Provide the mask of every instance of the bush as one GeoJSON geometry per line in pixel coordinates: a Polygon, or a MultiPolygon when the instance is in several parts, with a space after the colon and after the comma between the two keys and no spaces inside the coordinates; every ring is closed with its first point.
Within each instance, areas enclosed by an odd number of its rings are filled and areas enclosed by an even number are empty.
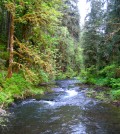
{"type": "Polygon", "coordinates": [[[109,84],[109,79],[108,78],[100,77],[95,77],[97,78],[93,78],[95,79],[93,84],[95,84],[101,86],[108,86],[109,84]]]}
{"type": "Polygon", "coordinates": [[[57,80],[65,79],[66,77],[65,73],[64,73],[61,71],[57,71],[56,77],[56,81],[57,80]]]}
{"type": "Polygon", "coordinates": [[[24,97],[29,96],[37,93],[41,94],[43,93],[43,89],[35,88],[30,82],[26,81],[26,80],[22,74],[13,74],[13,77],[8,79],[8,77],[6,80],[5,76],[6,76],[5,72],[4,72],[0,74],[0,91],[1,89],[0,96],[0,105],[3,104],[7,105],[8,104],[14,101],[14,98],[26,98],[24,97]]]}
{"type": "MultiPolygon", "coordinates": [[[[85,70],[81,70],[80,78],[78,78],[82,81],[81,82],[93,84],[100,86],[104,86],[111,87],[112,89],[112,91],[109,91],[109,93],[113,99],[118,100],[120,100],[120,78],[118,78],[120,75],[120,67],[117,66],[113,64],[114,65],[110,65],[105,67],[99,71],[96,71],[96,70],[94,66],[90,68],[88,68],[85,70]]],[[[99,95],[98,96],[99,98],[99,95]]]]}
{"type": "Polygon", "coordinates": [[[116,71],[116,65],[112,64],[114,65],[110,65],[105,67],[101,70],[99,71],[99,75],[104,77],[113,78],[115,77],[116,71]]]}
{"type": "Polygon", "coordinates": [[[38,78],[39,76],[39,82],[42,82],[40,83],[44,82],[48,82],[49,78],[48,72],[47,74],[44,70],[40,69],[39,74],[38,78]]]}
{"type": "Polygon", "coordinates": [[[120,100],[120,89],[118,90],[113,90],[111,91],[111,95],[114,100],[120,100]]]}
{"type": "Polygon", "coordinates": [[[95,67],[96,66],[92,66],[92,67],[85,69],[81,70],[80,74],[79,78],[80,77],[81,82],[86,83],[96,84],[95,83],[95,79],[97,76],[97,71],[95,67]]]}
{"type": "Polygon", "coordinates": [[[111,78],[111,80],[110,84],[113,89],[120,89],[120,78],[114,79],[115,78],[111,78]]]}

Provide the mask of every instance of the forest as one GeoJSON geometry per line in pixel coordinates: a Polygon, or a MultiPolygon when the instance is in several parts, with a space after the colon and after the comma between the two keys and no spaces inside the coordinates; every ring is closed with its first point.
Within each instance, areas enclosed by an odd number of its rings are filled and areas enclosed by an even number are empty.
{"type": "MultiPolygon", "coordinates": [[[[84,26],[80,26],[80,15],[78,7],[78,0],[9,0],[0,0],[0,106],[3,107],[13,102],[17,99],[25,99],[26,97],[33,96],[37,94],[42,94],[47,91],[46,87],[40,86],[37,86],[44,83],[48,83],[55,80],[75,78],[79,79],[82,83],[95,85],[99,87],[104,87],[109,88],[108,94],[113,101],[120,100],[120,0],[86,0],[90,5],[90,11],[86,14],[84,26]]],[[[82,0],[80,0],[80,1],[82,5],[82,0]]]]}

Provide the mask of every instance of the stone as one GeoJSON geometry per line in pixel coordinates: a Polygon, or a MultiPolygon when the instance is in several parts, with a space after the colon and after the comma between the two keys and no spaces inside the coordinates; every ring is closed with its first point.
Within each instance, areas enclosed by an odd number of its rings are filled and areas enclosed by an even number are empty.
{"type": "Polygon", "coordinates": [[[6,114],[6,111],[0,108],[0,115],[2,115],[6,114]]]}

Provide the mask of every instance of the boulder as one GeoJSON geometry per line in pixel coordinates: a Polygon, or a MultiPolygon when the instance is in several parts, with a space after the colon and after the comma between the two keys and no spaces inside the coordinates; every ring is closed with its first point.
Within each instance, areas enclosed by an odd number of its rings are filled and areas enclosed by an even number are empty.
{"type": "Polygon", "coordinates": [[[5,115],[6,113],[6,111],[0,108],[0,115],[5,115]]]}

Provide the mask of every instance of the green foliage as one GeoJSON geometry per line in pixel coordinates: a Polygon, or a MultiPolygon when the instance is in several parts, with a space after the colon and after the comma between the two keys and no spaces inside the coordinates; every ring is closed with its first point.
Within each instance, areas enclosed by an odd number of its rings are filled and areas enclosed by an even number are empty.
{"type": "Polygon", "coordinates": [[[94,84],[95,83],[95,79],[93,78],[97,77],[97,71],[95,66],[91,66],[90,68],[86,68],[86,69],[83,68],[80,73],[80,78],[82,81],[82,82],[86,83],[90,83],[94,84]]]}
{"type": "Polygon", "coordinates": [[[111,78],[111,80],[110,84],[113,89],[119,89],[120,87],[120,78],[114,79],[115,78],[111,78]]]}
{"type": "Polygon", "coordinates": [[[61,79],[72,78],[76,76],[77,76],[77,72],[75,72],[72,68],[68,67],[67,66],[67,71],[66,72],[58,71],[56,75],[56,79],[58,80],[61,79]]]}
{"type": "MultiPolygon", "coordinates": [[[[89,4],[91,5],[90,12],[87,14],[84,27],[83,29],[83,33],[81,37],[81,43],[83,51],[83,57],[82,55],[83,61],[83,69],[81,69],[80,78],[83,82],[97,85],[102,86],[106,86],[112,88],[113,91],[108,93],[114,98],[112,99],[119,99],[120,101],[120,66],[120,47],[119,49],[120,43],[120,21],[119,17],[120,13],[120,1],[118,0],[110,0],[106,1],[100,0],[88,0],[89,4]],[[94,64],[95,68],[91,68],[94,64]],[[102,7],[107,6],[106,9],[102,7]]],[[[98,98],[102,98],[104,97],[101,92],[98,96],[98,98]]]]}
{"type": "Polygon", "coordinates": [[[49,77],[48,73],[47,73],[43,70],[39,70],[39,74],[38,72],[39,76],[38,75],[39,78],[39,82],[42,82],[40,83],[44,82],[48,82],[49,81],[49,77]]]}
{"type": "Polygon", "coordinates": [[[116,77],[115,76],[116,70],[116,65],[112,64],[113,65],[109,65],[105,67],[101,70],[100,70],[99,74],[105,77],[112,78],[116,77]]]}
{"type": "Polygon", "coordinates": [[[84,66],[88,68],[94,65],[98,68],[102,67],[104,65],[104,61],[103,59],[104,55],[102,50],[104,46],[103,42],[102,42],[104,39],[102,31],[103,30],[102,28],[104,24],[104,11],[102,7],[103,7],[103,1],[99,0],[89,0],[89,4],[91,5],[91,9],[90,12],[86,15],[86,19],[84,27],[82,36],[81,37],[81,42],[83,50],[83,54],[84,66]]]}
{"type": "Polygon", "coordinates": [[[17,1],[9,0],[2,0],[0,3],[0,42],[0,70],[6,70],[9,65],[8,59],[10,59],[9,52],[10,48],[10,39],[9,35],[14,36],[13,41],[13,58],[11,59],[12,63],[10,66],[13,75],[11,79],[6,79],[6,73],[0,72],[0,104],[4,103],[8,104],[15,100],[13,98],[23,98],[30,95],[34,94],[43,93],[43,89],[39,90],[32,85],[40,83],[47,82],[56,78],[60,79],[69,78],[77,75],[77,73],[80,69],[80,62],[79,64],[80,59],[79,54],[82,51],[79,49],[79,34],[80,30],[79,23],[79,14],[77,6],[77,1],[71,0],[70,1],[52,0],[47,1],[47,0],[16,0],[17,1]],[[13,31],[13,35],[11,35],[12,29],[13,31]],[[5,43],[1,42],[5,40],[5,43]],[[12,19],[13,25],[11,22],[12,19]]]}
{"type": "Polygon", "coordinates": [[[94,90],[94,89],[90,89],[88,90],[86,95],[89,97],[91,97],[105,102],[110,102],[111,100],[110,93],[107,91],[101,91],[99,92],[94,90]]]}
{"type": "Polygon", "coordinates": [[[109,86],[110,81],[111,80],[105,77],[96,77],[94,83],[95,84],[101,86],[109,86]]]}
{"type": "Polygon", "coordinates": [[[65,74],[67,76],[65,77],[72,78],[74,77],[77,76],[77,72],[73,69],[71,67],[67,67],[67,70],[65,74]]]}
{"type": "MultiPolygon", "coordinates": [[[[86,17],[85,24],[83,31],[82,41],[83,53],[83,58],[85,65],[83,66],[88,67],[89,67],[93,65],[96,65],[97,68],[100,69],[106,66],[108,67],[106,69],[110,70],[110,67],[109,69],[108,65],[115,64],[120,65],[120,52],[119,48],[120,44],[120,21],[119,17],[120,13],[119,7],[120,5],[120,1],[118,0],[110,0],[106,1],[100,0],[90,0],[88,1],[91,6],[91,10],[90,11],[87,15],[86,17]],[[106,6],[106,8],[102,8],[105,6],[106,6]]],[[[108,76],[106,77],[114,77],[114,73],[114,71],[112,71],[113,74],[109,73],[109,71],[108,71],[106,75],[108,76]]]]}
{"type": "Polygon", "coordinates": [[[0,41],[0,70],[4,70],[5,68],[6,60],[8,60],[9,54],[6,50],[5,52],[6,46],[6,44],[0,41]]]}
{"type": "Polygon", "coordinates": [[[66,77],[65,73],[61,72],[63,71],[58,71],[55,78],[57,79],[55,80],[59,80],[67,78],[66,77]]]}
{"type": "Polygon", "coordinates": [[[26,80],[22,74],[16,74],[14,73],[13,77],[8,79],[5,78],[5,76],[6,72],[4,72],[0,74],[0,105],[4,104],[5,102],[5,106],[6,105],[13,102],[15,98],[16,99],[20,98],[22,99],[28,96],[34,95],[38,93],[39,94],[43,94],[43,89],[35,88],[30,82],[26,81],[26,80]]]}
{"type": "Polygon", "coordinates": [[[78,1],[72,0],[65,0],[62,2],[66,3],[62,6],[63,19],[62,21],[63,25],[67,27],[70,34],[72,38],[73,38],[78,41],[79,39],[80,30],[79,21],[79,12],[78,7],[77,5],[78,1]]]}
{"type": "MultiPolygon", "coordinates": [[[[106,86],[112,88],[112,90],[107,92],[108,95],[109,93],[109,96],[112,96],[108,99],[111,100],[111,98],[114,100],[120,100],[120,78],[116,78],[115,75],[116,77],[116,73],[119,67],[115,65],[112,64],[112,65],[107,66],[100,70],[101,71],[95,71],[97,70],[93,67],[85,69],[87,70],[82,70],[80,76],[80,78],[78,78],[82,81],[81,82],[92,84],[94,84],[98,86],[106,86]]],[[[92,91],[88,92],[88,96],[95,97],[97,99],[103,100],[107,97],[105,96],[106,92],[105,94],[103,91],[99,93],[94,92],[96,91],[91,92],[92,91]]]]}
{"type": "Polygon", "coordinates": [[[111,91],[111,95],[113,100],[120,100],[120,89],[118,90],[113,90],[111,91]]]}
{"type": "Polygon", "coordinates": [[[98,70],[94,67],[96,66],[93,66],[89,68],[85,69],[87,70],[83,69],[82,68],[80,75],[81,79],[83,79],[83,82],[94,84],[104,86],[109,86],[113,88],[114,88],[116,84],[116,88],[117,87],[117,83],[119,86],[118,82],[119,84],[119,78],[116,78],[116,74],[117,66],[115,65],[110,65],[103,68],[104,69],[98,70]]]}

